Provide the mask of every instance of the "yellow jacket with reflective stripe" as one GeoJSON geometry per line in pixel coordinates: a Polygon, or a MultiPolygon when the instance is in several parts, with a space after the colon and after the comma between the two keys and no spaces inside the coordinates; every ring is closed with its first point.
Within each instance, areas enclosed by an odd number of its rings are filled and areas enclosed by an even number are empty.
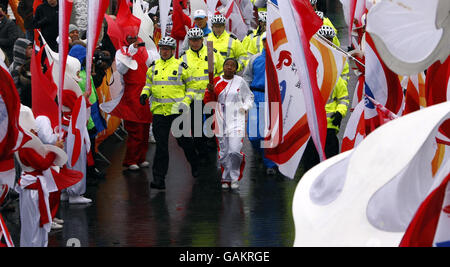
{"type": "Polygon", "coordinates": [[[249,45],[247,51],[249,55],[254,55],[260,53],[263,49],[264,48],[263,44],[262,35],[256,35],[255,34],[249,43],[249,45]]]}
{"type": "Polygon", "coordinates": [[[179,114],[179,108],[182,103],[189,107],[191,102],[194,97],[193,93],[186,92],[186,81],[189,76],[190,78],[190,70],[187,65],[183,63],[181,59],[177,59],[173,56],[167,60],[159,59],[148,69],[146,83],[140,95],[146,94],[147,96],[151,96],[151,110],[153,114],[163,115],[166,116],[174,114],[179,114]]]}
{"type": "Polygon", "coordinates": [[[339,131],[339,127],[332,124],[333,119],[331,118],[335,112],[339,112],[342,116],[343,119],[346,116],[348,108],[349,102],[349,98],[347,86],[347,81],[340,77],[336,85],[330,98],[325,106],[327,117],[327,128],[331,128],[335,129],[339,131]]]}
{"type": "Polygon", "coordinates": [[[248,49],[250,45],[250,43],[255,35],[257,34],[258,29],[256,29],[250,34],[249,34],[243,39],[242,44],[245,50],[248,52],[248,49]]]}
{"type": "Polygon", "coordinates": [[[244,69],[246,65],[248,60],[247,51],[244,49],[242,44],[234,35],[232,36],[225,30],[220,36],[216,36],[213,31],[207,37],[207,41],[212,41],[214,47],[223,58],[224,60],[229,57],[234,58],[238,61],[239,65],[238,72],[243,69],[244,69]]]}
{"type": "MultiPolygon", "coordinates": [[[[207,47],[203,46],[197,53],[191,49],[189,49],[182,54],[181,57],[182,61],[188,65],[190,70],[191,76],[187,78],[186,82],[187,86],[186,92],[191,92],[195,94],[195,99],[199,100],[203,100],[206,88],[209,82],[208,67],[208,60],[207,56],[208,54],[207,47]]],[[[214,52],[214,77],[221,75],[223,71],[223,65],[224,59],[216,52],[214,52]]]]}

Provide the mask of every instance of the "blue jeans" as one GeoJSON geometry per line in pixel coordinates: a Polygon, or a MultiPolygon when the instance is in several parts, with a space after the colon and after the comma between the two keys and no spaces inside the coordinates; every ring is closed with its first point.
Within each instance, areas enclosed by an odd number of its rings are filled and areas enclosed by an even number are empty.
{"type": "Polygon", "coordinates": [[[265,97],[265,93],[263,92],[253,91],[254,97],[254,102],[255,104],[253,108],[249,110],[247,129],[248,136],[253,148],[263,157],[263,163],[266,168],[273,168],[277,165],[272,161],[264,156],[264,150],[261,146],[261,142],[265,138],[262,136],[260,131],[264,131],[264,113],[265,109],[264,105],[265,97]]]}

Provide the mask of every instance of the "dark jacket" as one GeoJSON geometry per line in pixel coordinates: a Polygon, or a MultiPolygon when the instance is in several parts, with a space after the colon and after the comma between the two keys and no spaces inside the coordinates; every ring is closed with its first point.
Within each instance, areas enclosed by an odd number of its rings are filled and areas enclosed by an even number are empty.
{"type": "Polygon", "coordinates": [[[24,26],[26,30],[32,30],[33,28],[33,4],[34,0],[20,0],[17,10],[19,14],[22,18],[24,21],[24,26]]]}
{"type": "Polygon", "coordinates": [[[0,48],[3,50],[9,61],[9,63],[11,63],[13,59],[13,51],[14,43],[19,36],[19,32],[16,24],[5,16],[0,21],[0,48]]]}
{"type": "Polygon", "coordinates": [[[58,51],[58,44],[56,40],[59,34],[58,29],[58,21],[59,23],[58,14],[58,5],[51,7],[46,1],[37,7],[33,21],[34,28],[39,29],[51,49],[56,52],[58,51]]]}
{"type": "Polygon", "coordinates": [[[10,66],[9,65],[9,70],[13,79],[20,96],[21,103],[31,108],[31,84],[30,63],[30,59],[26,57],[26,50],[29,45],[32,44],[29,40],[22,38],[18,38],[14,45],[14,60],[10,66]]]}

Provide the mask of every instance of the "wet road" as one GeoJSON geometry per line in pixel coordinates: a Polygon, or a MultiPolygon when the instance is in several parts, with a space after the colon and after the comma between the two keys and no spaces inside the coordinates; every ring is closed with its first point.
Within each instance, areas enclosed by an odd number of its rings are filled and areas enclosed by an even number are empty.
{"type": "MultiPolygon", "coordinates": [[[[124,171],[122,161],[125,151],[125,142],[112,135],[99,149],[109,160],[111,164],[100,162],[98,167],[106,173],[106,177],[95,186],[88,186],[86,196],[94,201],[88,205],[70,205],[66,202],[62,202],[57,217],[65,220],[64,229],[49,233],[49,247],[76,245],[93,247],[108,246],[142,246],[231,247],[235,246],[252,247],[285,247],[292,246],[295,237],[294,224],[292,218],[292,200],[296,186],[303,173],[300,167],[297,172],[296,177],[292,180],[281,175],[267,176],[259,156],[254,154],[248,139],[245,139],[243,150],[246,155],[246,164],[239,190],[222,190],[220,186],[220,171],[216,166],[215,153],[210,154],[212,161],[202,166],[199,178],[192,178],[190,168],[175,140],[170,137],[170,160],[165,192],[149,188],[152,180],[151,167],[136,172],[124,171]]],[[[327,1],[327,14],[339,32],[339,36],[343,48],[347,46],[347,35],[339,1],[327,1]]],[[[19,247],[19,237],[20,229],[18,211],[5,215],[15,244],[19,247]]],[[[151,143],[147,159],[152,163],[156,146],[151,143]]],[[[352,75],[349,85],[349,95],[352,100],[355,79],[352,75]]],[[[348,114],[340,128],[344,129],[350,114],[348,114]]],[[[338,136],[343,135],[343,129],[338,136]]]]}
{"type": "MultiPolygon", "coordinates": [[[[258,157],[252,154],[252,149],[247,141],[244,147],[247,162],[244,177],[238,190],[222,190],[220,186],[219,172],[214,161],[202,167],[198,178],[193,178],[190,173],[190,168],[181,150],[177,145],[175,139],[170,139],[170,162],[165,191],[151,189],[149,185],[152,179],[151,169],[144,169],[136,172],[124,171],[121,165],[125,144],[114,137],[108,140],[108,148],[114,150],[114,153],[105,153],[112,163],[106,170],[106,178],[96,186],[89,186],[86,196],[93,199],[93,203],[89,205],[70,205],[63,201],[60,210],[60,215],[66,222],[62,230],[50,233],[48,246],[66,246],[68,241],[72,242],[71,238],[77,238],[82,246],[190,246],[195,247],[202,246],[292,246],[294,234],[291,210],[291,201],[297,181],[278,176],[267,177],[258,157]]],[[[147,158],[152,159],[155,151],[155,145],[151,145],[147,158]]]]}

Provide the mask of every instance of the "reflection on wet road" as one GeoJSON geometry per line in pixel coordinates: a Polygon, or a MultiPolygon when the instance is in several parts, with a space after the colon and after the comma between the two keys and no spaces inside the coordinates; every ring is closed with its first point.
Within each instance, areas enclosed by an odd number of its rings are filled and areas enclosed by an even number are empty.
{"type": "MultiPolygon", "coordinates": [[[[106,145],[112,153],[104,153],[112,163],[106,167],[106,178],[96,186],[89,186],[86,195],[94,200],[90,205],[69,205],[66,201],[61,204],[59,215],[65,220],[64,229],[49,234],[49,246],[64,246],[74,238],[79,240],[81,246],[202,246],[256,246],[292,246],[294,237],[294,228],[291,211],[291,202],[298,179],[293,180],[280,176],[266,176],[259,156],[253,155],[251,145],[246,141],[244,145],[244,152],[247,156],[247,162],[240,188],[236,190],[223,190],[220,186],[219,171],[216,166],[215,153],[210,153],[212,161],[202,166],[200,175],[197,179],[191,176],[188,163],[174,139],[170,138],[170,162],[165,191],[150,189],[150,183],[152,179],[151,168],[141,170],[136,172],[124,171],[121,165],[125,144],[112,137],[106,145]]],[[[151,145],[147,159],[152,159],[156,145],[151,145]]]]}

